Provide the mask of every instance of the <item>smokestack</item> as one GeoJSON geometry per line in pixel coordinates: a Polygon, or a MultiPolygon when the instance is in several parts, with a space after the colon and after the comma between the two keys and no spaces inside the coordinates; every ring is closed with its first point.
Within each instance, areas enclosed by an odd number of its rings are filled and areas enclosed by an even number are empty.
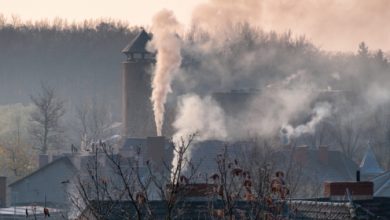
{"type": "Polygon", "coordinates": [[[151,102],[150,104],[149,98],[151,94],[151,90],[150,86],[151,82],[150,73],[154,63],[155,63],[154,54],[147,51],[146,48],[147,43],[151,40],[151,36],[142,28],[140,32],[122,51],[126,56],[127,60],[123,62],[122,85],[122,117],[123,131],[122,135],[125,137],[137,137],[156,136],[156,129],[154,125],[154,121],[151,102]]]}
{"type": "Polygon", "coordinates": [[[7,191],[7,177],[3,176],[1,176],[0,179],[0,208],[2,208],[6,207],[6,201],[7,201],[6,197],[7,191]]]}
{"type": "Polygon", "coordinates": [[[356,173],[356,182],[360,182],[360,170],[357,170],[356,173]]]}

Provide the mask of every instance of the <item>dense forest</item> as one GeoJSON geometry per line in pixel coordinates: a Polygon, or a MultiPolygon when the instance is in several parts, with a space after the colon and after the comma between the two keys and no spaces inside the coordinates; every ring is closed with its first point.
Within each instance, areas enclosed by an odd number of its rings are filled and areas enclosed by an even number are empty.
{"type": "Polygon", "coordinates": [[[72,105],[82,102],[86,98],[92,95],[105,100],[110,104],[115,106],[119,105],[120,87],[121,62],[124,58],[121,51],[134,35],[136,31],[119,22],[107,21],[86,21],[82,24],[71,24],[67,25],[65,20],[58,20],[51,23],[43,21],[34,23],[18,23],[17,21],[7,22],[0,17],[0,91],[2,95],[0,99],[0,104],[6,104],[22,102],[27,104],[30,100],[30,95],[37,92],[41,83],[46,83],[56,88],[61,95],[72,105]]]}

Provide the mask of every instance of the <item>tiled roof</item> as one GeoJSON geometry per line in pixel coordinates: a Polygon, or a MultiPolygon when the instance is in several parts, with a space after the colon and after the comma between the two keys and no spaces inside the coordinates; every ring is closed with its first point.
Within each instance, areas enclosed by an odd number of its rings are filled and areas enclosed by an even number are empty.
{"type": "Polygon", "coordinates": [[[288,202],[290,213],[290,217],[293,219],[330,219],[339,220],[350,219],[354,211],[352,204],[348,202],[326,202],[312,201],[297,200],[293,201],[288,202]]]}
{"type": "Polygon", "coordinates": [[[351,202],[345,202],[341,201],[339,202],[331,201],[326,198],[315,199],[309,200],[297,200],[289,201],[290,213],[292,219],[341,219],[384,219],[382,220],[390,219],[390,198],[379,197],[375,197],[370,200],[355,200],[351,202]]]}

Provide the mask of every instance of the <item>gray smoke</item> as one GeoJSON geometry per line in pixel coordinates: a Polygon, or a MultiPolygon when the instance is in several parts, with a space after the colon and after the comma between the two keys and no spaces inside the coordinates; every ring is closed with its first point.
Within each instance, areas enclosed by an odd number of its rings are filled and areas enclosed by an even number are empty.
{"type": "Polygon", "coordinates": [[[317,103],[313,110],[313,115],[310,121],[304,124],[299,125],[295,127],[289,124],[282,126],[282,130],[284,130],[288,138],[295,138],[300,136],[303,134],[313,134],[315,131],[316,126],[323,120],[330,116],[331,114],[331,106],[330,104],[325,102],[326,103],[317,103]]]}
{"type": "Polygon", "coordinates": [[[197,133],[197,140],[206,140],[211,139],[224,140],[228,138],[225,121],[225,115],[223,110],[213,98],[209,96],[202,98],[195,94],[189,94],[183,96],[179,98],[178,109],[176,120],[173,125],[177,131],[172,139],[177,140],[189,134],[197,133]]]}
{"type": "MultiPolygon", "coordinates": [[[[327,129],[342,129],[352,121],[359,125],[359,129],[370,131],[371,123],[366,123],[381,109],[390,105],[390,84],[389,65],[384,54],[378,51],[373,51],[362,45],[356,54],[348,53],[339,53],[335,54],[322,51],[309,42],[305,37],[297,37],[291,32],[280,33],[263,31],[265,20],[272,19],[265,8],[273,8],[277,11],[290,3],[282,0],[279,5],[270,1],[232,1],[212,0],[194,9],[192,27],[183,35],[182,53],[184,60],[180,72],[173,82],[173,95],[178,101],[177,112],[173,126],[175,130],[174,138],[183,137],[194,132],[199,132],[199,139],[240,140],[255,136],[273,139],[282,131],[290,138],[300,138],[305,139],[307,135],[314,137],[319,126],[328,125],[327,129]],[[226,94],[221,98],[218,94],[226,94]]],[[[330,145],[338,145],[333,139],[323,140],[330,145]]],[[[378,117],[386,117],[382,112],[378,117]]],[[[363,140],[366,134],[360,136],[363,140]]],[[[297,3],[299,8],[302,3],[297,3]]]]}

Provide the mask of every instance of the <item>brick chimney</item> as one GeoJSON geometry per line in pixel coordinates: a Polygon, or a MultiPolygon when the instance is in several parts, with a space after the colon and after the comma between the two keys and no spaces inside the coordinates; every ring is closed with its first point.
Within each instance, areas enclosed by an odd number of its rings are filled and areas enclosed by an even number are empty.
{"type": "Polygon", "coordinates": [[[371,200],[373,197],[373,182],[365,181],[363,182],[325,182],[324,185],[324,196],[331,199],[332,200],[348,200],[347,193],[347,189],[348,189],[353,200],[371,200]]]}
{"type": "Polygon", "coordinates": [[[307,164],[309,155],[308,156],[309,151],[309,147],[306,145],[301,146],[295,147],[295,149],[293,149],[293,157],[294,161],[303,165],[307,164]]]}
{"type": "Polygon", "coordinates": [[[6,203],[7,199],[6,200],[7,188],[7,177],[3,176],[0,176],[0,208],[2,208],[6,207],[6,203]]]}
{"type": "Polygon", "coordinates": [[[319,146],[318,151],[318,158],[320,162],[324,164],[328,164],[328,146],[324,145],[320,145],[322,146],[319,146]]]}

